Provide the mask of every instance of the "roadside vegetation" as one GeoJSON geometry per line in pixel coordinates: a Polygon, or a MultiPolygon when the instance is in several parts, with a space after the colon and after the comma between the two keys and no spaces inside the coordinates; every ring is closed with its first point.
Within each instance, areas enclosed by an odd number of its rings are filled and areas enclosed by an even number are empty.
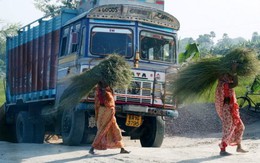
{"type": "Polygon", "coordinates": [[[2,106],[2,105],[5,101],[5,94],[3,80],[4,79],[0,78],[0,106],[2,106]]]}

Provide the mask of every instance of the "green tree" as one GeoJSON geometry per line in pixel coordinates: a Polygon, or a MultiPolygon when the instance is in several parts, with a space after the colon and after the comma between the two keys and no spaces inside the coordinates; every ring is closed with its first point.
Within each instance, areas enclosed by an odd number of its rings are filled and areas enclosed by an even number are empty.
{"type": "Polygon", "coordinates": [[[260,34],[259,36],[258,32],[254,32],[252,35],[251,41],[254,42],[259,42],[260,40],[260,34]]]}
{"type": "Polygon", "coordinates": [[[224,33],[222,37],[222,39],[218,40],[218,41],[213,50],[212,53],[218,55],[223,55],[227,53],[231,48],[232,50],[233,44],[233,42],[231,38],[230,39],[227,33],[224,33]]]}
{"type": "Polygon", "coordinates": [[[213,40],[216,36],[215,32],[213,31],[212,32],[211,30],[210,35],[213,40]]]}
{"type": "Polygon", "coordinates": [[[3,71],[5,71],[5,62],[6,46],[6,38],[9,37],[16,35],[18,30],[21,26],[20,24],[6,24],[8,25],[4,25],[0,30],[0,69],[2,75],[3,71]]]}
{"type": "Polygon", "coordinates": [[[180,39],[178,43],[178,52],[181,53],[185,51],[186,50],[186,46],[189,44],[195,43],[195,40],[193,38],[189,37],[189,38],[180,39]]]}
{"type": "Polygon", "coordinates": [[[34,4],[36,8],[45,13],[45,15],[49,15],[54,16],[58,14],[59,14],[61,8],[65,8],[76,9],[80,1],[81,0],[63,0],[59,1],[55,0],[34,0],[34,4]]]}
{"type": "Polygon", "coordinates": [[[196,39],[196,41],[199,46],[200,51],[201,55],[201,56],[205,56],[210,53],[212,48],[213,48],[214,44],[213,39],[211,39],[215,37],[215,33],[213,32],[210,34],[199,35],[199,38],[196,39]]]}

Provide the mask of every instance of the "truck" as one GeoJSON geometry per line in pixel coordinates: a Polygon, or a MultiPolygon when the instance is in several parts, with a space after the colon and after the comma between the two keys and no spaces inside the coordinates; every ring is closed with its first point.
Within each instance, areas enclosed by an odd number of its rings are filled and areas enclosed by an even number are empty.
{"type": "Polygon", "coordinates": [[[115,89],[116,116],[117,122],[122,131],[122,135],[139,140],[142,147],[160,147],[163,141],[165,132],[165,120],[177,118],[178,114],[176,100],[169,92],[169,77],[175,74],[178,66],[177,45],[177,32],[180,26],[179,21],[172,15],[164,11],[164,0],[82,0],[77,9],[62,9],[58,16],[45,16],[21,28],[16,36],[7,38],[6,55],[6,67],[5,90],[6,100],[3,106],[5,123],[8,129],[10,140],[19,143],[43,143],[47,134],[54,134],[60,136],[64,145],[76,145],[92,143],[97,130],[95,121],[94,94],[92,93],[82,99],[73,109],[59,109],[60,98],[63,92],[68,86],[65,79],[71,76],[79,74],[94,67],[105,57],[110,54],[117,54],[123,56],[132,69],[133,77],[129,89],[115,89]]]}

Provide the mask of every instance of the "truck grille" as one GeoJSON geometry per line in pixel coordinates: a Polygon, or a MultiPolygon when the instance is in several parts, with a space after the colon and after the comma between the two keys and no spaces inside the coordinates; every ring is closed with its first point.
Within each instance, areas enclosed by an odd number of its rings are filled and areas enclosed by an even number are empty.
{"type": "Polygon", "coordinates": [[[142,81],[133,81],[131,84],[131,88],[129,89],[124,89],[126,90],[120,89],[122,90],[116,90],[115,93],[116,97],[116,101],[125,102],[143,103],[147,103],[151,104],[152,102],[152,92],[153,84],[152,82],[142,81]]]}

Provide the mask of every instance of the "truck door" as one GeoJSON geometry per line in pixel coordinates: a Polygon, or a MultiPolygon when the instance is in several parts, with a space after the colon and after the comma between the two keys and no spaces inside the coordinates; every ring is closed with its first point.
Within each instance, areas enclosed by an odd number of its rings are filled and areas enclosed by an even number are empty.
{"type": "Polygon", "coordinates": [[[79,52],[79,46],[81,23],[77,23],[63,28],[61,38],[61,44],[59,57],[58,62],[58,80],[63,79],[63,78],[68,76],[69,75],[77,74],[79,71],[77,65],[78,56],[79,52]]]}
{"type": "MultiPolygon", "coordinates": [[[[80,39],[81,33],[80,35],[81,29],[81,22],[77,22],[77,23],[72,24],[62,28],[61,35],[60,44],[60,48],[58,62],[58,76],[57,91],[56,98],[59,99],[64,90],[68,85],[69,83],[64,80],[64,79],[77,74],[80,72],[80,67],[78,66],[78,62],[80,50],[80,39]]],[[[60,100],[56,100],[57,102],[60,100]]]]}

